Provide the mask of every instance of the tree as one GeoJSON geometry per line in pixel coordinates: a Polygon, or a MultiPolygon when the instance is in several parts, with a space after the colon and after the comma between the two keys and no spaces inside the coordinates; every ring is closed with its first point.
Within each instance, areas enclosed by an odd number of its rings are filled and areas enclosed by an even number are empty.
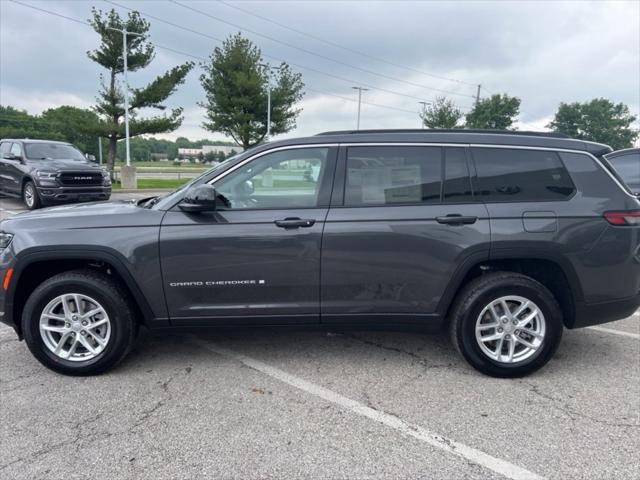
{"type": "Polygon", "coordinates": [[[93,125],[99,122],[99,118],[93,111],[70,106],[60,106],[62,107],[52,108],[47,110],[42,113],[42,118],[50,127],[53,130],[61,133],[65,140],[73,144],[83,152],[98,156],[98,137],[84,130],[85,125],[93,125]]]}
{"type": "Polygon", "coordinates": [[[10,106],[0,106],[0,138],[26,138],[39,139],[66,140],[63,134],[54,128],[51,124],[47,122],[41,117],[31,115],[25,111],[14,108],[10,106]]]}
{"type": "MultiPolygon", "coordinates": [[[[206,130],[222,133],[231,137],[246,149],[263,141],[267,133],[267,96],[268,66],[264,64],[260,50],[249,40],[243,37],[239,33],[225,40],[222,46],[214,49],[200,79],[206,95],[206,102],[201,105],[206,108],[206,122],[202,125],[206,130]]],[[[271,134],[274,135],[288,132],[295,127],[297,117],[301,110],[293,107],[302,98],[304,85],[300,74],[293,72],[289,66],[283,62],[272,76],[271,110],[271,134]]]]}
{"type": "MultiPolygon", "coordinates": [[[[92,8],[93,17],[89,21],[102,40],[98,49],[87,52],[88,57],[108,70],[108,83],[101,75],[101,88],[94,111],[101,117],[99,121],[87,126],[85,129],[108,139],[108,168],[112,170],[116,155],[118,140],[124,138],[124,97],[122,88],[116,83],[116,76],[124,72],[123,37],[121,30],[133,33],[127,36],[127,60],[128,72],[133,72],[147,67],[154,58],[154,47],[148,40],[149,23],[135,11],[129,13],[127,19],[121,19],[114,9],[105,13],[92,8]]],[[[182,108],[175,108],[167,115],[159,115],[148,118],[139,118],[136,111],[146,108],[165,110],[163,103],[184,81],[186,76],[194,65],[191,61],[171,69],[152,81],[145,87],[131,90],[131,99],[129,107],[130,127],[130,136],[169,132],[178,128],[182,122],[182,108]]]]}
{"type": "Polygon", "coordinates": [[[462,113],[451,100],[449,100],[444,97],[437,97],[434,103],[425,108],[425,109],[420,115],[424,126],[428,128],[436,128],[449,129],[458,128],[458,122],[462,117],[462,113]]]}
{"type": "Polygon", "coordinates": [[[639,131],[630,127],[637,118],[630,113],[628,106],[622,103],[615,104],[606,98],[597,98],[588,102],[582,103],[576,102],[568,104],[561,102],[553,121],[547,126],[557,132],[566,134],[574,138],[608,144],[615,150],[631,147],[634,141],[639,135],[639,131]]]}
{"type": "Polygon", "coordinates": [[[521,101],[519,98],[510,96],[506,94],[497,94],[481,100],[475,104],[474,108],[466,115],[466,128],[487,129],[501,129],[499,130],[511,129],[519,113],[519,109],[521,101]]]}
{"type": "Polygon", "coordinates": [[[96,114],[89,110],[68,106],[63,106],[46,110],[40,115],[30,115],[25,111],[21,111],[9,106],[0,106],[0,138],[25,138],[55,140],[66,141],[75,145],[84,153],[98,155],[98,141],[96,136],[85,133],[83,129],[85,125],[97,122],[98,118],[96,114]]]}

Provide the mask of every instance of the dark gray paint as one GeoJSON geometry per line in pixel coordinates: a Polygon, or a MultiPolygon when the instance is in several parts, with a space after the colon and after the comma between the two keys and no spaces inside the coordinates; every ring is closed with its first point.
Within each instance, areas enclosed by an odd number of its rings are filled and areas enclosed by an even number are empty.
{"type": "MultiPolygon", "coordinates": [[[[185,190],[170,195],[150,210],[123,203],[97,204],[54,208],[16,216],[0,223],[0,229],[15,234],[14,243],[0,255],[0,273],[14,265],[18,272],[32,251],[46,252],[54,259],[63,248],[68,252],[106,251],[120,260],[148,302],[154,319],[170,318],[173,325],[237,324],[249,321],[264,323],[301,323],[340,322],[356,317],[369,323],[392,319],[441,320],[466,270],[489,259],[520,258],[553,260],[566,272],[579,316],[610,311],[600,321],[612,320],[638,305],[640,288],[640,228],[610,226],[603,217],[604,211],[640,209],[640,201],[622,190],[598,163],[587,154],[561,152],[561,157],[576,186],[577,193],[567,201],[546,202],[389,206],[345,208],[341,206],[344,176],[337,167],[331,207],[314,209],[221,211],[205,214],[187,214],[176,208],[185,190]],[[170,287],[170,282],[265,280],[265,285],[170,287]],[[313,227],[287,231],[276,226],[273,221],[293,216],[315,220],[313,227]],[[443,225],[434,219],[451,214],[474,216],[478,221],[469,225],[443,225]]],[[[551,148],[571,148],[583,152],[605,148],[572,140],[476,134],[412,134],[323,136],[262,146],[235,159],[226,168],[232,168],[259,152],[293,145],[405,141],[489,142],[551,148]]],[[[1,289],[0,306],[10,305],[1,289]]],[[[195,183],[209,182],[212,178],[206,175],[195,183]]],[[[591,318],[576,325],[599,321],[591,318]]]]}

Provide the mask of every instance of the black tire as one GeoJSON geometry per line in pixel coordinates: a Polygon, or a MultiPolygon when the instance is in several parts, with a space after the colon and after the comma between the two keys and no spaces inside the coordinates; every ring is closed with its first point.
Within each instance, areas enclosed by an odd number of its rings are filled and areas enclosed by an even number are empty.
{"type": "MultiPolygon", "coordinates": [[[[560,343],[563,331],[563,321],[561,308],[549,290],[537,281],[524,275],[510,272],[497,272],[483,275],[470,282],[457,296],[450,314],[450,328],[451,338],[454,345],[471,366],[483,373],[494,377],[509,378],[525,376],[541,368],[552,358],[560,343]],[[476,323],[484,308],[493,301],[504,296],[519,296],[534,301],[544,316],[546,332],[541,344],[531,357],[515,363],[500,362],[485,353],[476,339],[476,323]]],[[[496,345],[495,352],[500,349],[496,345]]]]}
{"type": "Polygon", "coordinates": [[[134,343],[138,330],[133,307],[128,292],[108,275],[97,271],[89,270],[75,270],[56,275],[48,279],[36,288],[27,301],[22,316],[22,327],[25,339],[29,349],[39,362],[48,368],[62,374],[76,376],[96,375],[111,369],[125,357],[134,343]],[[72,361],[61,358],[52,352],[46,345],[40,333],[40,317],[47,304],[53,299],[65,293],[76,293],[88,296],[98,301],[108,314],[111,326],[111,333],[107,344],[99,354],[90,360],[72,361]]]}
{"type": "Polygon", "coordinates": [[[29,210],[34,210],[42,207],[42,203],[38,193],[37,189],[32,181],[27,181],[23,187],[22,198],[23,202],[29,210]]]}

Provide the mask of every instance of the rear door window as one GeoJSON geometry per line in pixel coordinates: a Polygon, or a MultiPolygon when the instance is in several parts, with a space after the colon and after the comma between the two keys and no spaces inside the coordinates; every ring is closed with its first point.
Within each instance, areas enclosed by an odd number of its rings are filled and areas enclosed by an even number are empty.
{"type": "Polygon", "coordinates": [[[480,201],[489,202],[557,201],[566,200],[574,194],[575,187],[569,175],[556,152],[551,151],[502,148],[482,148],[478,147],[471,149],[477,172],[474,187],[475,193],[480,201]]]}
{"type": "Polygon", "coordinates": [[[425,204],[440,203],[442,180],[442,147],[364,146],[362,147],[349,147],[347,151],[347,171],[345,189],[345,206],[351,206],[409,204],[425,204]]]}

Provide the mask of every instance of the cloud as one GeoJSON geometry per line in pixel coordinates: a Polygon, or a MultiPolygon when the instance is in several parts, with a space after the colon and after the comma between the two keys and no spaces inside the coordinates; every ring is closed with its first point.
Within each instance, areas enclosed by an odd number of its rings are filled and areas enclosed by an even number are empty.
{"type": "MultiPolygon", "coordinates": [[[[200,14],[167,2],[115,0],[120,4],[150,15],[152,41],[205,59],[218,42],[239,29],[261,48],[266,60],[275,64],[283,58],[302,74],[309,91],[299,105],[303,110],[297,122],[297,129],[285,136],[311,135],[320,131],[355,128],[357,104],[353,85],[368,85],[373,88],[363,94],[361,126],[365,128],[418,128],[418,101],[431,101],[444,90],[460,107],[471,107],[477,84],[482,84],[481,95],[505,92],[522,98],[522,128],[544,128],[561,101],[585,101],[598,96],[628,104],[635,113],[640,109],[640,2],[513,2],[491,1],[459,2],[362,2],[356,1],[274,2],[245,1],[233,5],[328,41],[318,41],[215,1],[188,4],[206,13],[200,14]],[[191,33],[164,22],[182,25],[201,34],[191,33]],[[459,79],[466,83],[448,81],[438,77],[459,79]],[[212,15],[237,26],[206,16],[212,15]]],[[[61,103],[83,106],[93,103],[98,87],[101,68],[86,58],[86,51],[98,46],[97,36],[90,28],[9,2],[0,2],[0,101],[36,112],[61,103]]],[[[204,99],[197,67],[166,105],[185,107],[184,126],[165,137],[221,138],[201,128],[205,111],[196,104],[204,99]]],[[[191,59],[158,47],[155,60],[146,70],[130,74],[131,86],[141,86],[173,66],[191,59]]],[[[83,20],[89,17],[91,4],[80,1],[28,1],[32,5],[83,20]]],[[[104,10],[114,6],[97,0],[95,5],[104,10]]],[[[125,9],[113,7],[124,15],[125,9]]]]}

